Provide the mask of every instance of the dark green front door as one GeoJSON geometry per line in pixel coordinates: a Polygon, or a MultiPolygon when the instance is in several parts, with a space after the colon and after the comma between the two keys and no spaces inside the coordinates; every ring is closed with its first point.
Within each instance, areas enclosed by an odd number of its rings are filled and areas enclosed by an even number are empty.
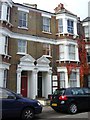
{"type": "Polygon", "coordinates": [[[42,72],[38,72],[38,97],[42,97],[42,72]]]}

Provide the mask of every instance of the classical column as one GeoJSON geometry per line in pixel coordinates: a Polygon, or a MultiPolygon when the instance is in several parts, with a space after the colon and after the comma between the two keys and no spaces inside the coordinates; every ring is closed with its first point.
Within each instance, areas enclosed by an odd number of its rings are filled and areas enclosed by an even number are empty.
{"type": "Polygon", "coordinates": [[[21,94],[21,69],[18,69],[17,72],[17,93],[20,94],[21,94]]]}
{"type": "Polygon", "coordinates": [[[37,73],[38,73],[37,69],[34,69],[32,72],[30,83],[30,91],[31,89],[30,94],[31,94],[30,97],[31,98],[35,99],[37,95],[37,73]]]}
{"type": "Polygon", "coordinates": [[[51,94],[52,94],[52,71],[50,69],[47,73],[47,76],[45,82],[45,97],[48,98],[48,95],[51,94]]]}

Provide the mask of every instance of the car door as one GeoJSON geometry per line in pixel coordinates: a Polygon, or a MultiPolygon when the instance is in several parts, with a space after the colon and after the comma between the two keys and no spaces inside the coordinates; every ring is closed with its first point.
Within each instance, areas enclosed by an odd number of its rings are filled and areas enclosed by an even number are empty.
{"type": "Polygon", "coordinates": [[[87,97],[84,93],[83,89],[81,88],[76,88],[72,90],[73,97],[78,106],[78,108],[82,110],[87,109],[87,97]]]}
{"type": "Polygon", "coordinates": [[[18,116],[19,113],[18,110],[19,107],[17,103],[18,101],[13,93],[4,89],[2,89],[2,116],[5,117],[14,117],[18,116]]]}
{"type": "Polygon", "coordinates": [[[85,95],[87,99],[86,100],[87,104],[86,102],[87,108],[88,109],[90,110],[90,88],[83,88],[85,95]]]}

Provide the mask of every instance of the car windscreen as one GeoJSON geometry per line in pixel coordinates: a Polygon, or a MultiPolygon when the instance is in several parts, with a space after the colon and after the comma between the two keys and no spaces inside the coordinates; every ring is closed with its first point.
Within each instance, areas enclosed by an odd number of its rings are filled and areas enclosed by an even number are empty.
{"type": "Polygon", "coordinates": [[[56,95],[63,95],[65,93],[65,89],[56,89],[53,94],[56,95]]]}

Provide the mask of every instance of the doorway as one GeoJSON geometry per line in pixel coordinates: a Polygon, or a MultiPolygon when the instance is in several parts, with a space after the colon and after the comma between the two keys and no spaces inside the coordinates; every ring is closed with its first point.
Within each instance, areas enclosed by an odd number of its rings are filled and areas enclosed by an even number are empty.
{"type": "Polygon", "coordinates": [[[25,97],[27,97],[27,72],[23,71],[25,72],[22,72],[21,79],[21,94],[25,97]]]}
{"type": "Polygon", "coordinates": [[[38,96],[39,98],[42,97],[42,72],[38,72],[38,96]]]}

